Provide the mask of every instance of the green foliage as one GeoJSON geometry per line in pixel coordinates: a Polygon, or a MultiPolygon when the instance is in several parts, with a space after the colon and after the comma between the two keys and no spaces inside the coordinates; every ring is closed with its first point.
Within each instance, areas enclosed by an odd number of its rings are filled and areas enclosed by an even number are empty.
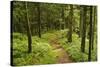
{"type": "MultiPolygon", "coordinates": [[[[72,37],[73,35],[73,42],[72,43],[68,43],[66,38],[64,37],[63,39],[59,39],[59,41],[64,49],[67,51],[65,52],[68,52],[70,57],[74,60],[73,61],[79,62],[88,61],[88,51],[89,47],[88,49],[89,45],[89,42],[87,38],[86,40],[86,44],[85,53],[82,53],[80,48],[81,46],[81,40],[78,36],[77,34],[73,33],[72,37]]],[[[91,54],[92,58],[92,61],[96,61],[97,59],[97,49],[96,51],[97,47],[96,49],[96,43],[94,43],[94,50],[92,50],[92,56],[91,54]]]]}
{"type": "MultiPolygon", "coordinates": [[[[78,62],[88,61],[88,51],[89,41],[90,40],[86,39],[86,44],[85,53],[82,53],[80,50],[81,39],[79,38],[77,34],[73,33],[72,38],[73,36],[73,40],[72,43],[67,42],[67,37],[66,39],[67,35],[66,32],[68,31],[66,28],[65,30],[55,31],[51,31],[47,33],[42,35],[42,38],[40,38],[37,36],[33,36],[32,39],[32,53],[28,53],[27,50],[28,49],[27,45],[28,47],[27,43],[27,39],[26,35],[24,35],[20,33],[13,33],[13,56],[14,60],[13,64],[16,65],[21,65],[36,64],[49,64],[56,63],[57,57],[55,56],[59,55],[58,51],[54,50],[53,49],[51,46],[50,42],[49,44],[50,40],[57,38],[57,39],[60,44],[65,50],[67,52],[68,52],[69,55],[73,61],[78,62]]],[[[94,42],[94,50],[92,50],[92,61],[96,61],[97,59],[97,49],[96,42],[94,42]]]]}
{"type": "Polygon", "coordinates": [[[14,39],[18,39],[23,40],[27,39],[26,35],[21,33],[14,33],[12,34],[14,39]]]}
{"type": "MultiPolygon", "coordinates": [[[[13,39],[13,46],[11,46],[13,50],[13,57],[14,59],[13,64],[16,65],[20,65],[37,64],[47,64],[56,63],[57,58],[57,55],[62,54],[58,51],[60,50],[53,50],[52,44],[51,44],[53,40],[57,41],[57,44],[62,46],[67,53],[68,51],[69,56],[71,57],[73,61],[78,62],[84,61],[88,61],[89,42],[88,37],[90,17],[90,9],[87,10],[87,19],[85,19],[86,21],[86,44],[85,53],[83,53],[80,51],[81,43],[81,38],[78,37],[79,32],[83,33],[81,28],[83,24],[81,23],[80,25],[81,18],[83,15],[81,17],[81,12],[80,11],[84,8],[80,9],[80,5],[65,4],[59,4],[51,3],[53,4],[47,3],[27,2],[27,11],[26,13],[26,9],[25,5],[26,1],[14,1],[12,4],[12,10],[13,8],[12,15],[12,22],[13,35],[12,33],[13,39]],[[28,29],[27,28],[27,15],[28,13],[29,25],[31,29],[30,30],[32,33],[32,53],[28,53],[28,39],[26,33],[28,29]],[[75,28],[77,27],[77,32],[76,29],[75,29],[75,32],[74,32],[72,32],[72,43],[69,43],[67,39],[69,35],[68,32],[71,29],[66,29],[72,26],[72,30],[74,31],[74,29],[75,28]],[[37,35],[39,34],[39,30],[40,28],[41,32],[40,34],[42,35],[40,39],[37,35]],[[38,4],[40,9],[39,11],[38,9],[38,4]],[[71,9],[71,5],[73,6],[73,9],[71,9]],[[39,26],[39,21],[40,21],[40,25],[39,26]],[[63,29],[64,27],[64,30],[60,30],[63,29]],[[74,33],[76,32],[78,34],[74,33]],[[38,15],[39,13],[39,17],[38,15]],[[40,20],[39,19],[40,16],[40,20]],[[81,29],[78,29],[79,28],[81,29]]],[[[91,54],[92,58],[92,61],[96,61],[97,59],[97,42],[96,44],[97,38],[97,33],[96,29],[97,29],[96,23],[97,19],[96,21],[97,16],[95,14],[95,21],[94,38],[95,42],[94,43],[94,51],[93,49],[91,54]]],[[[85,6],[88,8],[89,8],[89,6],[85,6]]],[[[84,11],[83,13],[85,13],[84,11]]],[[[95,11],[94,13],[96,13],[95,11]]]]}
{"type": "Polygon", "coordinates": [[[27,40],[26,36],[22,37],[24,36],[20,36],[23,34],[18,33],[14,33],[13,36],[13,56],[14,60],[13,64],[16,65],[20,65],[35,64],[48,64],[55,63],[55,53],[53,52],[51,47],[50,44],[42,42],[43,40],[35,36],[31,39],[33,39],[32,48],[32,53],[27,53],[27,40]],[[24,39],[25,37],[26,39],[24,39]]]}
{"type": "Polygon", "coordinates": [[[52,38],[53,39],[56,35],[49,33],[43,34],[43,38],[42,36],[43,39],[48,41],[52,38]]]}

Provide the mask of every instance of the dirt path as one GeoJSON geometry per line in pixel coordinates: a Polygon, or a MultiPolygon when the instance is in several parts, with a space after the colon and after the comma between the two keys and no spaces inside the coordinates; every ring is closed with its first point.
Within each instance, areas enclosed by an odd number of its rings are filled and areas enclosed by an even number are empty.
{"type": "Polygon", "coordinates": [[[57,54],[56,59],[57,57],[57,61],[55,62],[60,63],[71,63],[72,61],[70,57],[69,57],[67,52],[60,46],[60,43],[58,43],[58,39],[57,38],[55,39],[50,40],[50,43],[53,48],[53,49],[57,54]]]}

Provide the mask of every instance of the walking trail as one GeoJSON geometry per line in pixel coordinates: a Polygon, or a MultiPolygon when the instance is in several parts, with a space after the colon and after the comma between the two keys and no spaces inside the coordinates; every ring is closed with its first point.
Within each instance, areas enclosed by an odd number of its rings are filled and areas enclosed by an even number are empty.
{"type": "Polygon", "coordinates": [[[71,63],[72,61],[68,54],[63,48],[58,41],[58,39],[56,38],[52,39],[50,41],[51,46],[52,46],[54,51],[56,51],[57,55],[57,57],[56,55],[57,61],[55,62],[60,63],[71,63]]]}

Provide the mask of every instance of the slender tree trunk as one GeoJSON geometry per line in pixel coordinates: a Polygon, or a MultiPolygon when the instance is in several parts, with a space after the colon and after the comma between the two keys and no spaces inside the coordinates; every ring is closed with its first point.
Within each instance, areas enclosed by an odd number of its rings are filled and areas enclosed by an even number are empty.
{"type": "Polygon", "coordinates": [[[93,24],[92,16],[92,12],[93,14],[92,9],[94,7],[90,6],[90,27],[89,31],[90,29],[89,36],[89,52],[88,57],[88,61],[91,61],[91,51],[92,39],[92,34],[93,32],[92,31],[93,27],[92,22],[93,24]]]}
{"type": "Polygon", "coordinates": [[[62,7],[61,12],[61,16],[63,24],[61,24],[61,29],[64,29],[65,18],[64,14],[65,10],[64,11],[64,6],[64,5],[60,7],[62,7]]]}
{"type": "Polygon", "coordinates": [[[32,51],[32,44],[31,46],[32,43],[31,32],[29,19],[28,11],[27,2],[26,2],[25,6],[26,4],[26,11],[27,19],[27,23],[26,27],[27,25],[27,30],[28,42],[28,53],[31,53],[32,51]]]}
{"type": "Polygon", "coordinates": [[[46,22],[47,32],[49,29],[49,24],[48,15],[48,11],[46,16],[47,24],[46,22]]]}
{"type": "Polygon", "coordinates": [[[73,16],[73,5],[70,5],[70,14],[69,12],[70,16],[69,21],[69,25],[68,38],[68,42],[72,42],[72,28],[73,16]]]}
{"type": "Polygon", "coordinates": [[[83,16],[82,14],[83,18],[82,21],[84,22],[83,25],[82,29],[83,28],[82,32],[82,36],[81,45],[81,51],[84,52],[85,52],[85,44],[86,32],[86,19],[87,11],[87,7],[85,6],[83,6],[83,16]]]}
{"type": "Polygon", "coordinates": [[[79,36],[80,38],[82,36],[82,32],[83,28],[82,30],[83,20],[83,9],[81,5],[80,8],[80,20],[79,27],[80,31],[79,36]]]}
{"type": "Polygon", "coordinates": [[[18,19],[17,28],[18,26],[18,31],[16,31],[22,33],[20,21],[20,19],[21,18],[17,17],[18,19]]]}
{"type": "Polygon", "coordinates": [[[94,36],[95,24],[95,7],[93,7],[93,21],[92,26],[93,24],[92,35],[92,51],[94,48],[94,36]]]}
{"type": "Polygon", "coordinates": [[[37,3],[37,7],[38,15],[38,28],[39,26],[38,30],[38,34],[41,39],[41,20],[40,9],[40,3],[37,3]]]}

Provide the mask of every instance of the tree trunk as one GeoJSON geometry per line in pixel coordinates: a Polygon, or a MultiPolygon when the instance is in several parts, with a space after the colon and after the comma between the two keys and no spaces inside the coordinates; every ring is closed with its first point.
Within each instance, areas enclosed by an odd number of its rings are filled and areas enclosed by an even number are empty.
{"type": "Polygon", "coordinates": [[[82,30],[83,28],[82,33],[81,47],[81,51],[84,52],[85,52],[85,44],[86,32],[86,19],[87,11],[87,7],[85,6],[83,6],[83,12],[82,17],[83,17],[82,21],[84,22],[83,25],[82,30]]]}
{"type": "Polygon", "coordinates": [[[27,19],[27,23],[26,27],[27,25],[27,30],[28,42],[28,53],[31,53],[32,51],[32,44],[31,46],[32,43],[31,32],[29,19],[28,10],[27,5],[27,1],[25,5],[26,5],[26,13],[27,17],[26,15],[27,19]]]}
{"type": "Polygon", "coordinates": [[[72,42],[72,28],[73,16],[73,5],[70,5],[70,14],[69,12],[70,16],[69,21],[69,25],[68,38],[68,42],[72,42]]]}
{"type": "Polygon", "coordinates": [[[60,7],[62,8],[61,11],[61,16],[63,24],[61,24],[61,29],[64,29],[65,18],[64,13],[65,15],[64,11],[65,12],[64,8],[65,6],[64,5],[60,7]]]}
{"type": "Polygon", "coordinates": [[[46,15],[46,21],[47,19],[46,23],[47,31],[49,30],[49,20],[48,15],[49,17],[48,11],[46,15]]]}
{"type": "Polygon", "coordinates": [[[38,30],[38,34],[41,39],[41,21],[40,10],[40,3],[37,3],[37,5],[38,17],[37,16],[38,20],[38,28],[39,26],[38,30]]]}
{"type": "Polygon", "coordinates": [[[80,8],[80,18],[79,29],[80,30],[79,37],[83,36],[82,35],[82,31],[83,19],[83,9],[81,5],[80,8]]]}
{"type": "Polygon", "coordinates": [[[92,17],[92,12],[93,14],[92,9],[94,7],[90,6],[90,27],[89,31],[90,29],[89,36],[89,52],[88,57],[88,61],[91,61],[91,51],[92,39],[92,32],[93,34],[92,29],[93,29],[92,22],[93,24],[92,17]]]}
{"type": "Polygon", "coordinates": [[[92,51],[94,48],[94,44],[93,46],[94,42],[94,36],[95,24],[95,7],[93,7],[93,21],[92,26],[93,24],[92,35],[92,51]]]}

